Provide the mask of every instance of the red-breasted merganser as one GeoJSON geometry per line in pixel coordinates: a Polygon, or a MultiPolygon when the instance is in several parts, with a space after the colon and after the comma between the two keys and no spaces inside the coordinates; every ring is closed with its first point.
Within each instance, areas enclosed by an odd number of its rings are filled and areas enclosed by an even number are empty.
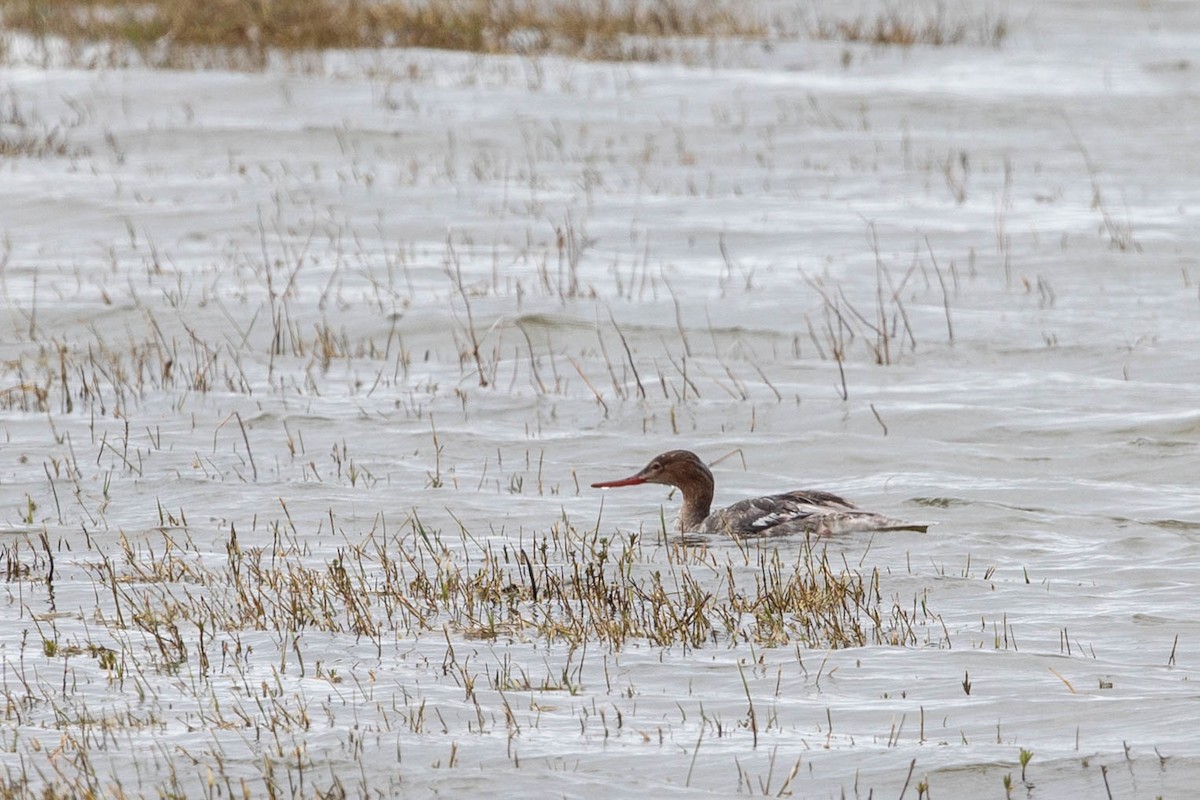
{"type": "Polygon", "coordinates": [[[675,450],[660,454],[638,473],[624,479],[593,483],[592,488],[609,488],[654,483],[677,487],[682,492],[683,502],[679,517],[679,528],[682,533],[720,533],[739,537],[784,535],[809,533],[826,534],[856,531],[884,531],[907,530],[925,532],[928,526],[903,522],[861,509],[843,498],[827,492],[802,490],[744,500],[710,513],[714,484],[712,472],[696,454],[685,450],[675,450]]]}

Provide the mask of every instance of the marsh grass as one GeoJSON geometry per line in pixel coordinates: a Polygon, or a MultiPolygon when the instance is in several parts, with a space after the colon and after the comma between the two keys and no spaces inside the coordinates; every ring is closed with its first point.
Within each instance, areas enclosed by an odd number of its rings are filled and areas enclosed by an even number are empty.
{"type": "MultiPolygon", "coordinates": [[[[452,324],[416,334],[398,325],[399,311],[417,302],[398,276],[365,276],[354,297],[299,291],[293,286],[304,260],[280,243],[280,254],[232,248],[241,292],[231,296],[219,284],[167,272],[162,264],[172,256],[145,242],[133,254],[112,257],[161,288],[164,304],[151,302],[134,292],[128,297],[140,319],[126,336],[66,331],[45,322],[49,290],[40,293],[36,277],[10,308],[24,344],[0,364],[0,410],[90,415],[90,432],[122,468],[139,473],[141,451],[117,445],[97,420],[126,418],[149,398],[168,399],[178,411],[198,397],[279,394],[288,380],[296,394],[317,396],[338,389],[336,382],[350,369],[357,375],[351,393],[365,397],[396,387],[411,397],[451,393],[465,416],[473,390],[499,394],[531,392],[536,397],[572,397],[580,387],[609,416],[621,406],[660,398],[670,404],[665,420],[678,433],[683,410],[714,395],[745,403],[760,398],[776,404],[795,399],[778,388],[778,341],[728,333],[685,319],[683,304],[667,276],[643,261],[611,272],[611,285],[579,276],[579,251],[591,241],[581,222],[567,218],[546,241],[533,240],[505,255],[527,269],[504,280],[479,278],[482,268],[501,257],[453,235],[421,254],[441,261],[444,284],[436,302],[444,302],[452,324]],[[457,363],[458,385],[452,390],[410,380],[415,351],[427,361],[457,363]],[[666,339],[640,321],[640,307],[661,309],[675,326],[666,339]],[[344,311],[358,301],[391,320],[384,326],[365,327],[344,311]],[[563,314],[542,313],[548,302],[557,303],[563,314]],[[241,303],[236,316],[228,304],[241,303]]],[[[840,282],[800,272],[813,308],[803,322],[816,357],[836,365],[835,389],[844,401],[851,395],[845,365],[862,360],[884,367],[912,357],[919,344],[936,338],[910,314],[909,304],[935,298],[943,307],[947,340],[954,343],[950,281],[959,283],[953,260],[943,269],[927,240],[898,268],[883,253],[873,224],[866,231],[875,259],[875,287],[870,293],[849,293],[840,282]]],[[[212,440],[228,436],[242,440],[249,477],[258,473],[243,411],[223,413],[212,440]]],[[[114,290],[99,276],[86,288],[111,306],[114,290]]],[[[424,404],[400,401],[404,414],[424,418],[424,404]]],[[[261,229],[263,240],[285,239],[285,233],[261,229]]],[[[733,271],[736,260],[721,242],[722,255],[733,271]]],[[[799,331],[789,350],[801,357],[799,331]]],[[[743,291],[756,291],[747,275],[743,291]]],[[[370,476],[348,462],[354,475],[370,476]]]]}
{"type": "Polygon", "coordinates": [[[84,114],[77,105],[72,116],[52,122],[43,118],[36,110],[24,106],[12,89],[0,97],[0,158],[26,157],[43,159],[64,157],[71,158],[81,158],[89,154],[88,148],[73,143],[67,132],[85,123],[84,114]]]}
{"type": "Polygon", "coordinates": [[[794,559],[782,557],[775,547],[697,548],[676,543],[648,544],[637,534],[610,539],[593,531],[581,531],[565,519],[525,542],[461,545],[476,538],[463,531],[457,542],[425,526],[414,512],[401,536],[372,531],[361,543],[344,546],[331,560],[310,557],[301,537],[282,521],[271,525],[271,545],[244,549],[231,530],[223,562],[206,559],[187,535],[164,533],[157,544],[122,542],[122,554],[93,564],[94,579],[115,599],[109,623],[131,622],[151,637],[160,669],[197,655],[184,642],[204,641],[204,631],[268,631],[281,635],[310,630],[349,635],[382,646],[383,640],[444,630],[469,639],[512,639],[580,647],[593,642],[618,650],[633,640],[661,647],[731,646],[747,642],[758,645],[842,648],[875,644],[909,646],[927,643],[924,628],[935,621],[920,600],[907,607],[883,591],[879,571],[863,573],[847,565],[835,566],[824,549],[807,543],[794,559]]]}
{"type": "MultiPolygon", "coordinates": [[[[600,674],[610,697],[634,698],[638,690],[618,685],[617,658],[652,646],[663,653],[750,648],[734,665],[746,696],[747,716],[730,720],[700,706],[701,737],[772,736],[783,730],[766,684],[781,687],[754,655],[759,647],[775,648],[809,677],[801,648],[832,650],[870,645],[941,645],[939,625],[919,595],[906,608],[878,570],[857,570],[813,542],[804,542],[793,557],[754,542],[691,544],[635,533],[606,536],[563,518],[545,530],[496,538],[429,526],[413,511],[397,530],[382,519],[351,537],[330,510],[328,529],[304,530],[281,504],[282,515],[242,533],[233,525],[215,530],[190,525],[187,513],[160,508],[160,527],[117,535],[103,552],[87,548],[72,556],[63,589],[85,577],[95,586],[93,606],[31,616],[25,639],[7,663],[4,714],[27,758],[0,778],[0,797],[142,796],[151,788],[166,797],[196,792],[193,751],[211,766],[199,770],[200,785],[221,786],[221,796],[248,796],[253,788],[281,797],[315,765],[307,752],[309,738],[353,698],[384,729],[407,735],[407,749],[442,741],[453,751],[462,734],[503,734],[512,742],[567,698],[594,696],[600,674]],[[162,732],[180,715],[213,740],[163,749],[168,765],[149,776],[113,772],[101,740],[162,732]],[[407,652],[423,646],[432,684],[402,682],[394,695],[377,686],[376,664],[395,664],[397,646],[407,652]],[[71,758],[48,757],[33,728],[47,713],[56,720],[53,741],[71,758]],[[543,668],[520,653],[522,644],[554,659],[543,668]],[[342,546],[314,552],[313,545],[338,530],[342,546]],[[437,682],[459,689],[461,701],[448,704],[437,682]],[[257,757],[246,760],[237,744],[258,740],[257,757]]],[[[4,549],[8,583],[36,607],[38,594],[54,606],[54,572],[48,539],[29,536],[4,549]]],[[[636,705],[584,702],[569,709],[583,731],[618,737],[636,705]]],[[[342,797],[334,775],[306,778],[342,797]]],[[[344,744],[351,756],[360,747],[351,729],[344,744]]],[[[647,730],[625,730],[625,735],[649,742],[647,730]]]]}
{"type": "Polygon", "coordinates": [[[1005,17],[984,13],[976,17],[948,12],[945,4],[940,2],[931,7],[918,5],[903,9],[893,6],[873,15],[860,14],[854,17],[821,17],[810,25],[810,34],[816,39],[868,44],[876,46],[928,46],[937,47],[961,45],[1001,46],[1009,32],[1009,23],[1005,17]]]}
{"type": "Polygon", "coordinates": [[[5,26],[42,38],[54,35],[73,43],[114,42],[126,45],[158,66],[180,66],[195,58],[194,48],[218,48],[230,54],[230,65],[265,66],[269,50],[288,52],[333,48],[423,47],[485,53],[559,53],[593,59],[652,60],[669,52],[664,46],[646,43],[673,37],[749,36],[762,34],[763,27],[730,5],[661,0],[654,2],[588,2],[584,0],[451,0],[356,2],[333,0],[282,0],[265,4],[228,0],[200,3],[183,0],[154,0],[134,3],[127,0],[0,0],[5,26]]]}

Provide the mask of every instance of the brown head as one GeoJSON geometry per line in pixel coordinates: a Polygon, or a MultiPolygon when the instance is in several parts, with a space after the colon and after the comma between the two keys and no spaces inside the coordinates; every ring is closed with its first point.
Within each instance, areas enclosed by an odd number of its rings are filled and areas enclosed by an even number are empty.
{"type": "Polygon", "coordinates": [[[693,452],[684,450],[673,450],[658,455],[636,474],[623,479],[593,483],[592,488],[613,488],[651,483],[669,485],[679,488],[683,495],[683,507],[681,511],[681,526],[686,530],[690,530],[708,515],[712,499],[714,482],[712,474],[702,460],[693,452]]]}
{"type": "Polygon", "coordinates": [[[653,459],[641,470],[635,474],[626,478],[592,484],[592,488],[611,488],[651,483],[671,485],[683,489],[695,483],[707,483],[711,486],[713,480],[711,472],[695,453],[685,450],[675,450],[661,453],[653,459]]]}

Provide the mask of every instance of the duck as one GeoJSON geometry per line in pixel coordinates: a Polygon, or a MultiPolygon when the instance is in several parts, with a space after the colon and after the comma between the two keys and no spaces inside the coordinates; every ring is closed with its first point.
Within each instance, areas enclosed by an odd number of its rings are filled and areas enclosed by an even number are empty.
{"type": "Polygon", "coordinates": [[[688,450],[672,450],[657,455],[642,469],[629,477],[590,484],[593,488],[604,489],[650,484],[668,485],[679,489],[682,495],[682,504],[678,519],[678,531],[683,534],[723,534],[738,538],[808,534],[827,535],[860,531],[904,531],[927,532],[928,525],[905,522],[863,509],[838,495],[818,490],[798,490],[742,500],[722,509],[711,510],[715,484],[712,472],[699,456],[688,450]]]}

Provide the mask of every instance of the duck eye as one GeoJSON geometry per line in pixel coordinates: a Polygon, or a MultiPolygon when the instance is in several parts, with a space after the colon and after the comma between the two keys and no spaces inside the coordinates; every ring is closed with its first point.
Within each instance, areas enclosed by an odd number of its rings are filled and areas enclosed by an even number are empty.
{"type": "Polygon", "coordinates": [[[650,465],[649,470],[656,472],[661,470],[661,464],[658,462],[654,462],[650,465]]]}

